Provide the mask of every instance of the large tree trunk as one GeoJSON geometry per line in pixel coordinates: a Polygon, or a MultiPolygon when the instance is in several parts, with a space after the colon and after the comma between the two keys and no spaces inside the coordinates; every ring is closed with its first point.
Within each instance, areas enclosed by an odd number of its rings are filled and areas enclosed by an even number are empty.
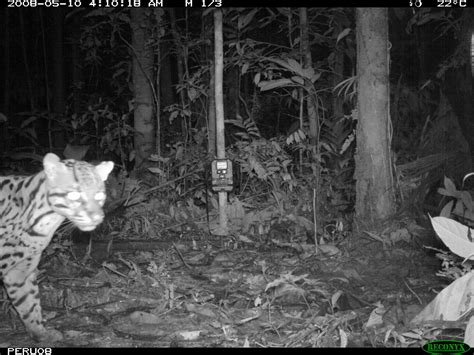
{"type": "Polygon", "coordinates": [[[155,135],[154,131],[153,108],[153,94],[151,85],[153,76],[153,49],[149,41],[151,33],[150,19],[148,15],[149,10],[145,8],[133,8],[131,12],[132,46],[134,51],[133,62],[133,83],[135,103],[134,118],[135,137],[134,141],[135,149],[135,168],[139,168],[146,160],[151,153],[154,147],[154,141],[155,135]]]}
{"type": "Polygon", "coordinates": [[[390,152],[389,100],[388,37],[388,13],[386,8],[357,8],[356,13],[357,53],[358,94],[358,111],[359,115],[357,131],[357,153],[355,157],[356,201],[356,219],[359,226],[374,226],[376,222],[388,218],[394,211],[394,201],[390,152]]]}

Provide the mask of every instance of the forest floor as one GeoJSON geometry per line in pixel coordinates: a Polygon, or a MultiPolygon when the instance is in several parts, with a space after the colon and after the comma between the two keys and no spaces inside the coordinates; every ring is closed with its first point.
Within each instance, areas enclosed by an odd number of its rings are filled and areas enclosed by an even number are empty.
{"type": "MultiPolygon", "coordinates": [[[[441,265],[433,252],[422,247],[427,241],[435,239],[435,233],[427,228],[410,241],[387,245],[366,235],[351,235],[336,243],[326,244],[316,251],[314,244],[288,241],[288,230],[280,228],[265,240],[253,241],[247,236],[215,237],[190,229],[176,235],[169,233],[158,240],[117,240],[94,237],[90,243],[56,244],[44,253],[40,280],[43,311],[48,325],[62,332],[65,340],[50,345],[64,347],[419,347],[425,342],[440,336],[440,329],[416,329],[408,322],[450,282],[434,275],[441,265]]],[[[8,321],[0,321],[0,346],[38,346],[26,334],[16,314],[3,302],[0,317],[8,321]]],[[[462,330],[443,330],[450,339],[462,339],[462,330]]]]}

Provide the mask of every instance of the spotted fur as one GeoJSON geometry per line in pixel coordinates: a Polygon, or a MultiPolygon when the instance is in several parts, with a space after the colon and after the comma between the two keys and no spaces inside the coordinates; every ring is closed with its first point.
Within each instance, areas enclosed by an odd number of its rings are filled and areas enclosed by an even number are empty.
{"type": "Polygon", "coordinates": [[[66,218],[83,231],[92,231],[102,222],[104,215],[102,208],[106,198],[104,182],[113,168],[113,162],[103,162],[96,166],[82,161],[68,160],[61,161],[55,154],[49,153],[43,159],[44,170],[35,175],[26,177],[14,176],[0,177],[0,276],[6,289],[7,293],[30,335],[36,340],[59,340],[62,334],[54,330],[46,330],[42,317],[36,273],[41,254],[50,242],[55,231],[66,218]]]}

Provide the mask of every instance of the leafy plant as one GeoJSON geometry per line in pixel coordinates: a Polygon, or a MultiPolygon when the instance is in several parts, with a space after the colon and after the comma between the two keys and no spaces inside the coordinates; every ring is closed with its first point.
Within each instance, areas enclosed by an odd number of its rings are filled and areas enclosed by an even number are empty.
{"type": "Polygon", "coordinates": [[[252,186],[254,192],[257,186],[262,186],[262,183],[268,187],[274,192],[287,189],[291,191],[295,188],[297,183],[290,173],[289,168],[292,160],[285,152],[276,140],[269,140],[262,139],[256,140],[249,143],[243,142],[237,142],[234,148],[229,153],[229,157],[239,165],[241,173],[243,173],[247,180],[241,188],[242,192],[248,187],[252,186]]]}
{"type": "Polygon", "coordinates": [[[474,223],[474,208],[471,194],[467,191],[463,190],[458,190],[452,180],[446,177],[444,179],[444,187],[438,189],[438,193],[444,196],[452,198],[447,202],[440,212],[440,216],[448,218],[455,218],[468,225],[472,226],[474,223]]]}
{"type": "MultiPolygon", "coordinates": [[[[419,324],[428,321],[434,320],[466,322],[466,326],[464,342],[472,346],[474,345],[474,314],[474,301],[472,294],[474,279],[474,271],[468,260],[474,260],[474,249],[473,236],[474,230],[454,220],[442,216],[430,218],[434,229],[445,245],[449,248],[452,253],[464,258],[460,268],[452,258],[448,258],[446,253],[440,253],[443,261],[443,271],[441,275],[447,277],[458,276],[449,286],[442,290],[430,304],[412,320],[412,323],[419,324]]],[[[451,179],[445,178],[444,187],[438,190],[442,195],[455,198],[448,202],[442,212],[446,215],[452,214],[463,218],[466,212],[472,213],[472,197],[465,191],[458,191],[451,179]],[[456,215],[461,212],[462,216],[456,215]]]]}
{"type": "MultiPolygon", "coordinates": [[[[472,346],[474,345],[474,332],[472,332],[474,325],[474,299],[472,295],[474,280],[474,271],[471,270],[453,282],[439,293],[437,297],[421,312],[411,322],[418,324],[431,320],[450,321],[466,321],[466,328],[464,342],[472,346]]],[[[474,244],[471,237],[473,232],[471,229],[453,220],[443,217],[436,217],[431,219],[433,227],[437,234],[452,252],[466,259],[474,260],[474,244]]]]}

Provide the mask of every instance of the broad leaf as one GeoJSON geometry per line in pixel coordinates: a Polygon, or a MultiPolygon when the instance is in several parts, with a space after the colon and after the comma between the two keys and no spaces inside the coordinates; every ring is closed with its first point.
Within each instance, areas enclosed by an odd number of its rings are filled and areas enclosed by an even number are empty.
{"type": "Polygon", "coordinates": [[[474,230],[469,228],[454,220],[443,217],[430,218],[434,229],[446,246],[454,253],[464,258],[468,258],[474,260],[474,243],[468,238],[473,236],[474,230]]]}
{"type": "Polygon", "coordinates": [[[457,190],[455,185],[452,181],[452,180],[446,177],[445,176],[444,181],[445,188],[450,195],[447,196],[455,196],[457,192],[457,190]]]}
{"type": "Polygon", "coordinates": [[[337,38],[336,43],[336,44],[342,39],[348,35],[351,31],[351,29],[349,28],[345,28],[344,30],[340,32],[337,38]]]}

